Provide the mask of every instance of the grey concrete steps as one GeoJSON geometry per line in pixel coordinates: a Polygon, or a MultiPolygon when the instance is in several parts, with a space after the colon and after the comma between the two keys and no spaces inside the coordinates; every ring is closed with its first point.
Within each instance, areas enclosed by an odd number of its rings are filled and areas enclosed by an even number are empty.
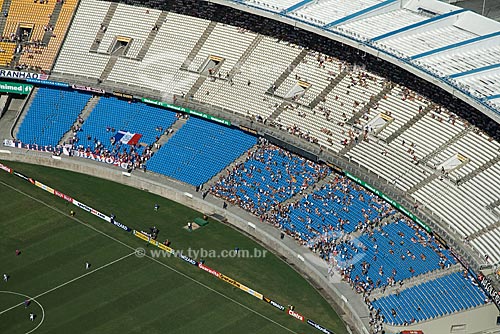
{"type": "MultiPolygon", "coordinates": [[[[82,110],[79,116],[75,121],[73,125],[74,126],[79,126],[78,118],[81,118],[85,122],[94,108],[100,100],[100,96],[95,96],[91,98],[90,98],[86,105],[85,106],[82,110]]],[[[73,136],[73,132],[71,128],[60,138],[59,145],[62,145],[69,142],[69,139],[73,136]]]]}
{"type": "Polygon", "coordinates": [[[291,203],[294,203],[301,200],[305,195],[311,194],[315,191],[331,181],[331,180],[335,178],[336,174],[335,173],[331,173],[331,174],[322,179],[319,180],[312,185],[307,188],[303,191],[297,193],[293,195],[293,196],[281,203],[282,206],[285,206],[291,203]]]}
{"type": "Polygon", "coordinates": [[[8,13],[9,11],[12,0],[4,0],[2,4],[0,16],[0,34],[3,34],[3,30],[4,31],[7,19],[7,17],[5,17],[3,13],[6,12],[8,13]]]}
{"type": "Polygon", "coordinates": [[[157,28],[158,29],[152,29],[149,34],[140,50],[137,55],[137,59],[141,60],[144,58],[157,35],[161,27],[167,18],[168,12],[163,11],[160,15],[157,20],[155,24],[157,28]]]}
{"type": "Polygon", "coordinates": [[[242,155],[232,162],[218,173],[215,175],[203,185],[203,189],[208,189],[218,181],[221,176],[225,176],[227,170],[232,170],[232,169],[240,164],[245,162],[248,155],[252,153],[259,148],[259,144],[255,144],[257,145],[252,146],[248,151],[242,154],[242,155]]]}
{"type": "MultiPolygon", "coordinates": [[[[56,2],[52,13],[49,22],[49,26],[55,26],[57,22],[63,5],[62,1],[58,2],[56,2]]],[[[47,30],[42,38],[42,43],[46,45],[48,45],[53,34],[53,32],[49,30],[47,30]]]]}
{"type": "Polygon", "coordinates": [[[182,117],[176,120],[171,127],[172,131],[170,132],[166,131],[159,139],[156,143],[158,145],[157,147],[153,147],[151,151],[154,153],[158,151],[160,147],[167,143],[170,138],[174,136],[174,135],[187,121],[187,119],[182,117]]]}
{"type": "Polygon", "coordinates": [[[496,163],[500,162],[500,155],[497,155],[497,156],[489,160],[476,169],[470,173],[461,178],[461,179],[457,180],[458,184],[461,185],[469,181],[480,173],[496,164],[496,163]]]}
{"type": "Polygon", "coordinates": [[[435,106],[435,104],[431,103],[421,112],[418,113],[396,131],[386,138],[385,141],[388,145],[389,144],[399,136],[420,120],[432,110],[435,106]]]}
{"type": "Polygon", "coordinates": [[[111,56],[108,61],[108,62],[102,72],[99,79],[101,82],[107,79],[112,70],[118,59],[118,57],[116,56],[111,56]]]}
{"type": "Polygon", "coordinates": [[[367,103],[347,121],[347,123],[353,125],[364,115],[366,111],[374,106],[386,95],[392,90],[393,86],[391,83],[387,83],[380,92],[371,98],[368,103],[367,103]]]}
{"type": "MultiPolygon", "coordinates": [[[[308,53],[308,49],[303,49],[296,57],[279,77],[275,80],[274,85],[275,89],[278,89],[280,86],[292,72],[295,67],[305,58],[308,53]]],[[[270,87],[267,93],[269,94],[273,94],[272,88],[270,87]]]]}
{"type": "Polygon", "coordinates": [[[203,75],[201,75],[196,81],[190,89],[187,94],[188,97],[194,97],[197,92],[203,84],[207,79],[207,76],[203,75]]]}
{"type": "Polygon", "coordinates": [[[420,160],[420,163],[426,163],[433,159],[436,156],[447,147],[452,144],[459,140],[461,138],[468,134],[473,128],[474,127],[468,127],[458,133],[451,138],[440,146],[430,154],[424,158],[420,160]]]}
{"type": "Polygon", "coordinates": [[[187,70],[194,59],[214,29],[217,24],[217,22],[211,21],[208,25],[203,33],[200,37],[199,39],[190,52],[186,59],[181,66],[181,70],[187,70]]]}
{"type": "Polygon", "coordinates": [[[264,36],[262,35],[257,35],[252,42],[247,48],[245,51],[240,57],[234,67],[230,70],[228,74],[229,74],[228,78],[231,79],[239,72],[239,70],[262,40],[263,40],[264,36]]]}
{"type": "Polygon", "coordinates": [[[24,106],[23,110],[21,112],[20,116],[17,120],[17,125],[16,123],[15,127],[12,132],[13,132],[13,137],[16,138],[19,130],[19,128],[23,121],[27,113],[30,108],[33,101],[36,96],[39,89],[40,88],[33,87],[33,89],[29,97],[29,99],[24,106]]]}
{"type": "Polygon", "coordinates": [[[393,294],[399,291],[413,287],[426,282],[430,280],[438,279],[438,278],[457,272],[464,270],[463,269],[462,265],[458,263],[453,265],[448,268],[443,269],[439,269],[403,280],[403,285],[401,286],[398,284],[392,287],[386,287],[385,290],[382,288],[374,289],[371,294],[370,299],[379,298],[393,294]]]}
{"type": "Polygon", "coordinates": [[[408,194],[412,194],[420,189],[438,178],[441,174],[441,172],[440,171],[436,171],[433,173],[428,177],[412,186],[407,192],[408,194]]]}
{"type": "MultiPolygon", "coordinates": [[[[109,7],[107,12],[102,22],[103,26],[108,27],[116,10],[118,6],[118,3],[112,2],[109,7]]],[[[97,33],[93,43],[91,46],[90,51],[93,52],[97,52],[98,49],[103,37],[105,33],[105,32],[100,29],[97,33]]]]}
{"type": "Polygon", "coordinates": [[[327,96],[348,73],[349,72],[344,70],[340,73],[332,80],[330,82],[322,91],[319,95],[314,98],[311,102],[308,107],[312,110],[313,109],[327,96]]]}
{"type": "Polygon", "coordinates": [[[274,110],[272,114],[268,117],[267,122],[271,122],[277,119],[282,112],[284,111],[286,106],[291,104],[290,103],[290,102],[285,101],[281,101],[283,102],[274,110]]]}

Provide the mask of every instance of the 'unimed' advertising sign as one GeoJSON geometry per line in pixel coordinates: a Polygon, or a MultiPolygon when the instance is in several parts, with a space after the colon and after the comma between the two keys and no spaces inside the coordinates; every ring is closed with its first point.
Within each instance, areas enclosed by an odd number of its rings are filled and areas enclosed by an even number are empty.
{"type": "Polygon", "coordinates": [[[30,93],[34,85],[9,82],[0,82],[0,92],[2,92],[20,94],[26,95],[30,93]]]}

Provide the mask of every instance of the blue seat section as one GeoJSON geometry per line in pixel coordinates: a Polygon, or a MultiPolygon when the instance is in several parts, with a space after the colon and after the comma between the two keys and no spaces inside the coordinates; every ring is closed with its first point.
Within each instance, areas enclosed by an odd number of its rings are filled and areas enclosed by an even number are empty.
{"type": "Polygon", "coordinates": [[[286,200],[304,188],[315,183],[318,177],[328,175],[329,168],[307,160],[273,145],[264,144],[247,157],[247,160],[217,182],[211,189],[212,193],[242,207],[255,214],[260,215],[273,206],[286,200]]]}
{"type": "Polygon", "coordinates": [[[470,276],[461,272],[457,272],[432,280],[428,281],[401,291],[397,294],[392,294],[378,299],[371,302],[371,305],[382,314],[385,322],[394,325],[403,325],[443,316],[482,305],[486,303],[487,297],[470,276]]]}
{"type": "Polygon", "coordinates": [[[69,130],[88,101],[91,95],[74,91],[46,88],[39,88],[25,117],[18,131],[17,138],[22,142],[28,144],[36,144],[44,146],[57,146],[63,135],[69,130]]]}
{"type": "Polygon", "coordinates": [[[335,249],[337,263],[344,276],[348,276],[354,285],[365,290],[379,287],[432,271],[448,267],[456,263],[449,251],[441,247],[432,237],[409,220],[401,219],[360,235],[357,239],[338,244],[335,249]]]}
{"type": "Polygon", "coordinates": [[[281,210],[276,216],[276,223],[283,229],[306,241],[310,241],[317,236],[328,234],[334,239],[340,233],[351,233],[358,227],[363,226],[395,211],[390,206],[349,179],[338,175],[335,179],[324,185],[313,193],[306,196],[297,203],[289,205],[285,210],[281,210]]]}
{"type": "Polygon", "coordinates": [[[158,108],[142,103],[133,103],[112,97],[108,98],[102,97],[94,108],[87,119],[84,123],[78,136],[78,145],[86,149],[95,150],[97,141],[101,143],[100,153],[107,151],[116,157],[124,153],[129,153],[132,149],[140,155],[144,149],[141,145],[133,148],[129,145],[123,145],[119,142],[112,144],[111,139],[120,130],[132,133],[137,133],[143,135],[138,143],[144,143],[151,146],[177,119],[176,113],[163,109],[158,108]]]}
{"type": "Polygon", "coordinates": [[[159,173],[192,185],[198,186],[206,182],[258,142],[256,137],[245,133],[240,130],[224,126],[197,118],[191,117],[147,163],[148,170],[159,173]]]}

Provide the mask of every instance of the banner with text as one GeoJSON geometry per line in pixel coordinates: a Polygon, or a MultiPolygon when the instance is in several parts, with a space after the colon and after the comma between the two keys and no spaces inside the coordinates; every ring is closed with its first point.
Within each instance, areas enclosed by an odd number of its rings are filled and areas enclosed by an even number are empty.
{"type": "Polygon", "coordinates": [[[4,69],[0,70],[0,78],[8,78],[21,80],[34,79],[42,80],[46,80],[48,79],[48,75],[47,74],[35,73],[20,71],[12,70],[2,70],[4,69]]]}

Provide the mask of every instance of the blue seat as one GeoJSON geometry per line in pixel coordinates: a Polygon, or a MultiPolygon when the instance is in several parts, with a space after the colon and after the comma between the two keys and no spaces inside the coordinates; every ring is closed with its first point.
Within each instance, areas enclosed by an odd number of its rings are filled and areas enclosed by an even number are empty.
{"type": "Polygon", "coordinates": [[[46,88],[39,88],[21,124],[17,135],[17,139],[26,144],[35,144],[43,146],[57,146],[64,134],[69,131],[91,96],[88,94],[70,90],[46,88]]]}
{"type": "Polygon", "coordinates": [[[181,181],[192,185],[198,186],[206,182],[257,143],[257,137],[245,133],[240,130],[228,127],[197,118],[191,117],[148,162],[147,166],[149,170],[181,181]]]}
{"type": "Polygon", "coordinates": [[[459,312],[470,308],[479,306],[485,303],[486,296],[482,290],[475,284],[474,284],[469,276],[465,277],[462,272],[457,272],[405,289],[400,292],[399,296],[392,294],[381,298],[372,302],[373,307],[380,310],[380,312],[384,317],[386,322],[402,326],[405,322],[410,323],[413,319],[417,322],[459,312]],[[396,310],[396,317],[392,315],[391,309],[396,310]]]}

